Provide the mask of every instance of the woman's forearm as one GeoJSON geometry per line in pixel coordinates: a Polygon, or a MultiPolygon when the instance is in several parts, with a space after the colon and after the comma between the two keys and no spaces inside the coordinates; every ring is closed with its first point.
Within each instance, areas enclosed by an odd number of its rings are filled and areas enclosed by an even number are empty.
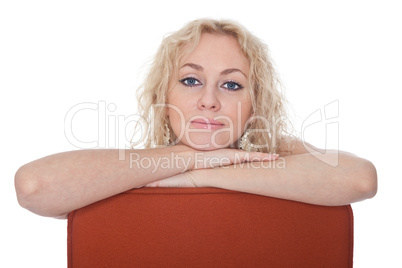
{"type": "Polygon", "coordinates": [[[337,154],[329,153],[325,155],[320,155],[320,160],[314,154],[305,154],[293,155],[281,158],[274,162],[258,162],[240,165],[235,165],[208,170],[195,171],[196,184],[200,187],[215,187],[286,199],[307,203],[332,206],[337,205],[343,205],[373,197],[377,189],[377,177],[375,167],[368,161],[343,153],[337,154]],[[325,163],[331,162],[336,157],[338,157],[338,165],[334,167],[325,163]]]}
{"type": "Polygon", "coordinates": [[[71,211],[125,191],[179,175],[189,170],[196,169],[207,169],[218,165],[228,165],[245,161],[270,161],[276,159],[274,155],[259,153],[249,153],[241,150],[227,149],[212,151],[198,152],[184,145],[177,145],[156,149],[132,150],[84,150],[61,153],[42,158],[22,166],[15,175],[15,184],[18,201],[22,206],[39,215],[63,218],[71,211]]]}
{"type": "Polygon", "coordinates": [[[42,158],[22,166],[15,175],[15,183],[18,201],[22,206],[39,215],[64,218],[70,211],[133,188],[140,187],[148,183],[178,174],[192,168],[185,165],[191,165],[188,161],[189,157],[188,148],[179,146],[160,149],[140,150],[124,150],[123,155],[117,150],[83,150],[60,153],[42,158]],[[174,163],[170,163],[167,167],[162,165],[162,161],[171,161],[173,156],[179,160],[174,163]]]}

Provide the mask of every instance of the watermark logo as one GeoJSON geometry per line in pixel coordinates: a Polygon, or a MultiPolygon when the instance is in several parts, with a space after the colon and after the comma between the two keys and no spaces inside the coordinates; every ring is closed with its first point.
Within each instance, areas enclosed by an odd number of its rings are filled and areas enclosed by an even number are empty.
{"type": "MultiPolygon", "coordinates": [[[[119,160],[125,160],[125,149],[132,148],[132,144],[140,144],[144,139],[142,130],[150,128],[149,123],[154,124],[154,121],[149,122],[139,115],[134,114],[127,116],[116,114],[117,106],[113,103],[106,104],[106,101],[100,101],[96,103],[90,102],[79,103],[70,108],[66,114],[64,124],[65,138],[73,145],[78,148],[84,149],[103,148],[114,148],[119,149],[119,160]],[[96,136],[81,138],[78,130],[74,128],[74,122],[78,120],[80,116],[85,114],[91,114],[92,118],[96,118],[97,126],[97,132],[96,136]],[[138,130],[138,135],[134,136],[134,130],[138,130]]],[[[313,156],[329,165],[334,167],[338,165],[339,161],[339,101],[336,100],[313,112],[304,120],[301,126],[301,140],[306,150],[313,156]],[[323,149],[318,149],[309,145],[305,140],[309,133],[315,133],[316,138],[318,132],[318,139],[324,139],[323,149]]],[[[234,133],[239,136],[240,129],[233,129],[234,125],[241,126],[240,121],[235,124],[232,122],[230,117],[225,116],[215,117],[216,120],[221,119],[227,122],[228,127],[223,128],[215,131],[189,128],[189,122],[186,122],[185,115],[178,107],[168,104],[162,104],[160,105],[154,105],[154,109],[163,109],[168,108],[180,115],[181,126],[180,131],[175,144],[184,136],[190,143],[191,141],[189,134],[211,132],[211,139],[209,142],[217,148],[229,147],[229,143],[224,145],[216,143],[215,137],[220,133],[228,132],[229,140],[233,140],[234,133]]],[[[273,124],[275,131],[275,126],[283,118],[279,118],[272,122],[268,122],[269,120],[260,116],[254,116],[247,121],[247,123],[252,120],[260,120],[266,124],[273,124]]],[[[267,132],[267,129],[253,129],[252,132],[267,132]]],[[[152,125],[153,129],[163,126],[152,125]]],[[[194,143],[194,149],[201,145],[194,143]]],[[[241,111],[241,103],[237,108],[241,111]]]]}
{"type": "Polygon", "coordinates": [[[108,104],[104,101],[99,101],[98,103],[86,102],[78,104],[70,108],[65,117],[64,124],[64,128],[65,136],[70,143],[76,147],[82,149],[105,148],[119,148],[119,160],[125,160],[125,149],[131,148],[131,144],[133,137],[133,131],[136,126],[141,128],[142,124],[145,120],[140,116],[134,114],[127,116],[116,114],[117,106],[113,103],[108,104]],[[95,137],[82,139],[77,133],[77,129],[74,129],[74,121],[79,121],[78,117],[89,114],[92,118],[96,118],[97,124],[97,136],[95,137]]]}

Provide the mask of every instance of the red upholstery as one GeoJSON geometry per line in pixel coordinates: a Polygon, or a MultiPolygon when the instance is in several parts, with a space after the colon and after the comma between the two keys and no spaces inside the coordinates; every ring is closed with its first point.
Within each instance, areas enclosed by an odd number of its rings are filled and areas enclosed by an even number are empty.
{"type": "Polygon", "coordinates": [[[141,188],[120,194],[93,204],[70,213],[68,219],[68,268],[97,267],[308,267],[352,267],[353,255],[353,214],[350,206],[325,207],[213,188],[141,188]]]}

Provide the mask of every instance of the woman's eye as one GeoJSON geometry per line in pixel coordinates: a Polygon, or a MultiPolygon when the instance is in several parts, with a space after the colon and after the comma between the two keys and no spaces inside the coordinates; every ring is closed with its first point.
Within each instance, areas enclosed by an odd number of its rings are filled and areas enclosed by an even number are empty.
{"type": "Polygon", "coordinates": [[[244,87],[239,84],[235,82],[231,81],[229,82],[227,82],[223,84],[223,87],[229,90],[238,90],[243,88],[244,87]]]}
{"type": "Polygon", "coordinates": [[[190,77],[189,78],[185,78],[180,80],[181,83],[187,86],[191,87],[199,85],[201,85],[201,84],[197,79],[190,77]]]}

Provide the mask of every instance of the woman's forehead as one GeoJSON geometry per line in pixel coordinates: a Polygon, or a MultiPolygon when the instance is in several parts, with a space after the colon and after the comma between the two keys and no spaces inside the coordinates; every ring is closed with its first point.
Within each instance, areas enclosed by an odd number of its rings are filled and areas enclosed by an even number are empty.
{"type": "Polygon", "coordinates": [[[179,69],[184,66],[194,66],[196,65],[205,68],[209,66],[219,66],[223,69],[239,69],[244,73],[248,73],[249,66],[249,62],[240,47],[239,43],[232,35],[213,34],[205,33],[201,35],[199,43],[194,47],[189,45],[185,47],[179,60],[178,65],[179,69]]]}

